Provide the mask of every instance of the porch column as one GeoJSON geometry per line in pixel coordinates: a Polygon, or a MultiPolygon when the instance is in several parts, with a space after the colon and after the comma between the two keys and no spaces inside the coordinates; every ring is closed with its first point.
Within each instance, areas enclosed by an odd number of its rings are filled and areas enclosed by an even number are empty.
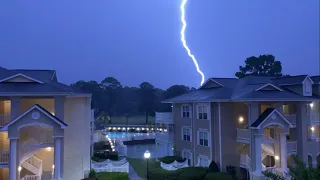
{"type": "Polygon", "coordinates": [[[12,180],[17,180],[17,167],[18,169],[17,162],[17,139],[10,139],[10,155],[9,172],[9,179],[12,180]]]}
{"type": "Polygon", "coordinates": [[[287,167],[287,147],[286,138],[286,134],[282,134],[284,133],[280,134],[280,159],[281,167],[284,171],[287,167]]]}
{"type": "Polygon", "coordinates": [[[60,180],[61,178],[61,145],[62,137],[55,137],[54,155],[54,179],[56,180],[60,180]]]}
{"type": "Polygon", "coordinates": [[[255,146],[254,144],[255,154],[255,170],[254,172],[256,176],[260,176],[262,173],[262,167],[261,162],[262,164],[261,153],[262,155],[261,145],[262,135],[258,134],[256,134],[255,136],[254,134],[254,138],[255,146]]]}
{"type": "Polygon", "coordinates": [[[309,135],[308,133],[309,138],[307,139],[313,140],[314,138],[313,133],[311,129],[312,125],[312,116],[313,114],[312,109],[309,103],[307,106],[308,118],[309,130],[308,128],[309,135]]]}

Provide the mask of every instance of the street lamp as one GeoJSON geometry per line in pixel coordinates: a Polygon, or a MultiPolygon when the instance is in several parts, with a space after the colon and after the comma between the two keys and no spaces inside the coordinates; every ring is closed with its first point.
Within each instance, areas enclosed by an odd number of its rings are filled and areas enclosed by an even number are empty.
{"type": "Polygon", "coordinates": [[[146,171],[147,180],[149,180],[148,167],[148,159],[149,159],[151,154],[150,153],[147,149],[144,154],[144,157],[147,161],[147,173],[146,171]]]}

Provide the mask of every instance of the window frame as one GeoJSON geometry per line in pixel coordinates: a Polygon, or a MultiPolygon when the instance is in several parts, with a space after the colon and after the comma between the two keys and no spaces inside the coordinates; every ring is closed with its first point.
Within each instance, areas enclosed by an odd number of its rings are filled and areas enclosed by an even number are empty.
{"type": "Polygon", "coordinates": [[[210,105],[209,105],[205,103],[203,104],[198,104],[197,107],[197,119],[200,120],[210,120],[210,105]]]}
{"type": "Polygon", "coordinates": [[[183,104],[181,107],[181,118],[191,118],[192,110],[191,111],[191,106],[187,104],[183,104]],[[188,109],[186,112],[184,108],[188,108],[188,109]]]}
{"type": "Polygon", "coordinates": [[[196,143],[200,146],[207,147],[211,147],[211,145],[210,140],[211,142],[210,136],[210,132],[206,129],[200,129],[197,133],[197,139],[198,143],[196,143]],[[201,134],[203,134],[203,139],[201,139],[201,134]],[[207,140],[207,145],[205,145],[205,140],[207,140]]]}
{"type": "Polygon", "coordinates": [[[184,126],[183,128],[182,126],[181,132],[182,138],[181,136],[182,141],[191,142],[192,142],[192,131],[191,127],[188,127],[184,126]],[[187,137],[186,139],[183,137],[187,136],[186,137],[189,135],[187,133],[186,135],[184,134],[185,130],[189,130],[189,134],[190,132],[189,137],[190,140],[187,140],[187,137]]]}

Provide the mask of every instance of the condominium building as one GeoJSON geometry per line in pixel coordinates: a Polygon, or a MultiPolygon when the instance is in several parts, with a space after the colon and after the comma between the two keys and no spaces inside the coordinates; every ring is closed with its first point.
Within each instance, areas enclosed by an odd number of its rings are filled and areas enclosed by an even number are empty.
{"type": "Polygon", "coordinates": [[[174,141],[176,154],[188,159],[191,165],[206,166],[213,160],[224,170],[229,165],[246,168],[254,178],[262,176],[262,171],[273,171],[282,174],[286,174],[288,165],[292,163],[291,155],[295,154],[309,166],[315,167],[320,165],[320,120],[319,116],[320,76],[312,77],[305,75],[282,77],[248,76],[242,79],[228,78],[210,78],[198,89],[189,93],[163,101],[173,105],[172,111],[173,115],[175,136],[174,141]]]}
{"type": "Polygon", "coordinates": [[[78,180],[83,178],[85,172],[89,171],[90,167],[90,148],[91,142],[90,121],[92,117],[91,112],[91,95],[61,83],[58,81],[56,72],[53,70],[35,70],[13,69],[7,69],[0,67],[0,170],[0,179],[20,180],[35,179],[49,180],[53,179],[78,180]]]}

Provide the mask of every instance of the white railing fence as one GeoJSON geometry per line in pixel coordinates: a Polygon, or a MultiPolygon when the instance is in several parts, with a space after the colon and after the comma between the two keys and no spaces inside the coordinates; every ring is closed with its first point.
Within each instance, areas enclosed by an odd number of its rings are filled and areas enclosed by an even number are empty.
{"type": "Polygon", "coordinates": [[[43,161],[35,156],[31,156],[31,157],[26,160],[26,161],[21,164],[22,166],[23,167],[30,171],[31,172],[37,175],[41,175],[42,173],[42,169],[43,161]]]}
{"type": "Polygon", "coordinates": [[[41,176],[37,175],[27,175],[22,178],[20,179],[23,180],[41,180],[41,176]]]}
{"type": "Polygon", "coordinates": [[[128,173],[129,171],[129,162],[125,159],[121,159],[123,160],[117,161],[107,160],[103,162],[92,162],[92,168],[97,172],[124,172],[128,173]]]}
{"type": "Polygon", "coordinates": [[[263,151],[264,151],[269,155],[274,155],[275,154],[274,149],[274,147],[272,145],[268,144],[261,144],[261,147],[263,151]]]}
{"type": "Polygon", "coordinates": [[[240,165],[247,167],[245,168],[250,168],[251,162],[250,157],[248,155],[244,154],[240,154],[240,165]]]}
{"type": "Polygon", "coordinates": [[[10,121],[10,114],[0,114],[0,127],[2,127],[10,121]]]}
{"type": "Polygon", "coordinates": [[[0,153],[0,163],[5,163],[9,162],[10,156],[9,151],[3,150],[1,150],[0,153]]]}
{"type": "Polygon", "coordinates": [[[168,171],[172,171],[182,168],[190,166],[188,164],[188,160],[186,159],[185,161],[180,163],[180,162],[175,161],[170,164],[168,164],[161,162],[160,163],[161,168],[166,170],[168,171]]]}

